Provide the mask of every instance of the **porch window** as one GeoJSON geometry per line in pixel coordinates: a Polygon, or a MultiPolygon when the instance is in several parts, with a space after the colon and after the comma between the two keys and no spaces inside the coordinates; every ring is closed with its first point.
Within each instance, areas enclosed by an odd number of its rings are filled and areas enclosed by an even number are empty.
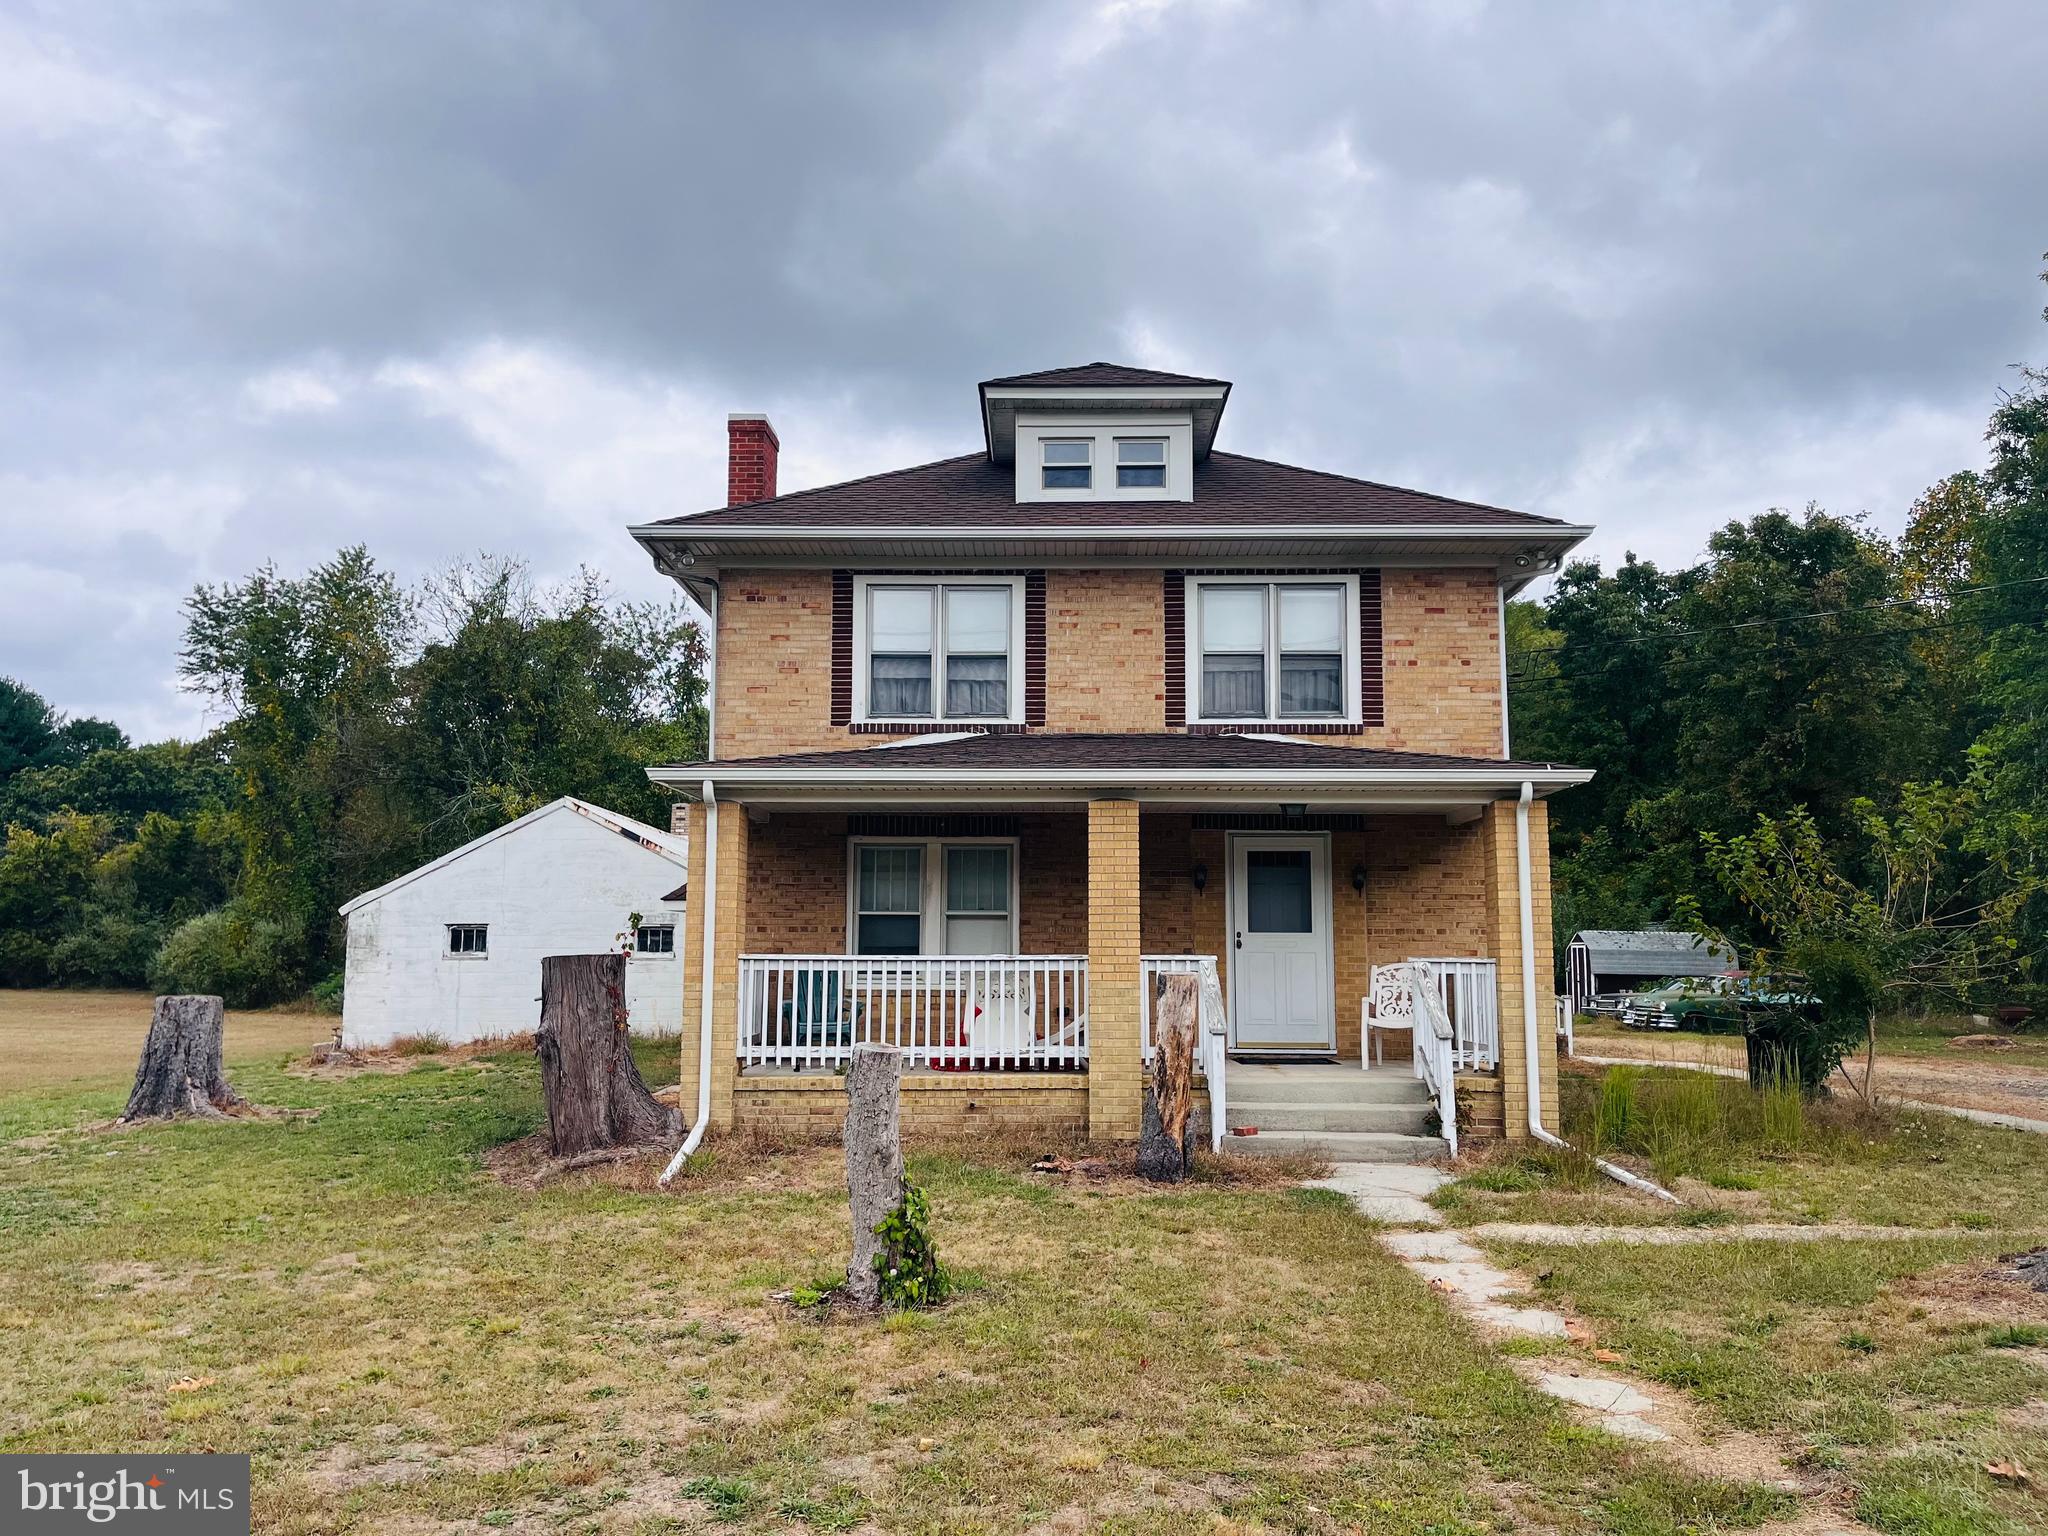
{"type": "Polygon", "coordinates": [[[852,850],[852,952],[862,955],[978,955],[1016,952],[1016,843],[1011,838],[960,841],[881,842],[855,841],[852,850]]]}
{"type": "Polygon", "coordinates": [[[855,952],[864,955],[913,955],[921,953],[923,898],[923,846],[893,846],[864,845],[857,848],[855,952]]]}
{"type": "Polygon", "coordinates": [[[1225,578],[1189,580],[1196,615],[1195,642],[1198,652],[1190,667],[1191,717],[1201,721],[1347,719],[1354,715],[1357,696],[1356,588],[1354,578],[1332,581],[1270,581],[1225,578]]]}
{"type": "Polygon", "coordinates": [[[1021,692],[1018,663],[1021,652],[1021,582],[1016,578],[1002,577],[922,584],[862,579],[855,587],[861,609],[857,717],[868,721],[939,720],[1015,722],[1021,692]]]}

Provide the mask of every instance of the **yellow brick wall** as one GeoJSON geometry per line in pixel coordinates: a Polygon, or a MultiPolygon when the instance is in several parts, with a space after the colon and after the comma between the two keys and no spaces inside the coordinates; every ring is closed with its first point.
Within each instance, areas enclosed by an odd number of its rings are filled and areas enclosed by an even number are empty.
{"type": "Polygon", "coordinates": [[[1137,802],[1127,800],[1095,800],[1088,807],[1087,951],[1089,964],[1089,1135],[1095,1139],[1135,1139],[1140,1129],[1142,1082],[1139,1009],[1141,919],[1139,894],[1140,840],[1137,802]]]}
{"type": "MultiPolygon", "coordinates": [[[[1496,586],[1490,570],[1386,568],[1382,574],[1386,726],[1356,734],[1317,738],[1329,744],[1497,757],[1502,746],[1496,586]]],[[[898,738],[852,733],[830,723],[832,572],[828,569],[729,570],[723,580],[719,617],[715,756],[727,758],[863,746],[898,738]]],[[[1047,570],[1047,731],[1158,731],[1164,729],[1163,577],[1157,569],[1047,570]]]]}
{"type": "MultiPolygon", "coordinates": [[[[1525,1045],[1515,804],[1510,801],[1493,801],[1480,824],[1487,876],[1487,910],[1491,927],[1490,947],[1499,964],[1502,1082],[1507,1137],[1526,1139],[1528,1063],[1525,1045]]],[[[1540,800],[1530,807],[1529,826],[1538,1040],[1542,1047],[1537,1062],[1544,1124],[1555,1132],[1558,1122],[1555,1052],[1549,1047],[1555,1026],[1550,1011],[1553,988],[1551,945],[1547,807],[1540,800]]]]}
{"type": "MultiPolygon", "coordinates": [[[[1063,1137],[1085,1134],[1088,1121],[1087,1078],[1077,1074],[987,1073],[957,1074],[911,1073],[902,1080],[901,1119],[906,1134],[933,1139],[962,1137],[990,1131],[1017,1131],[1063,1137]]],[[[843,1133],[846,1099],[843,1077],[744,1078],[736,1095],[735,1122],[736,1129],[781,1141],[836,1141],[843,1133]]]]}

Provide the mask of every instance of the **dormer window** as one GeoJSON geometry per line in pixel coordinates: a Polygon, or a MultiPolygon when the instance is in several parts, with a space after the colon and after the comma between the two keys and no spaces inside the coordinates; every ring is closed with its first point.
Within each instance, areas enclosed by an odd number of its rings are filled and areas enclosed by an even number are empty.
{"type": "Polygon", "coordinates": [[[1042,487],[1049,490],[1087,490],[1092,486],[1092,457],[1093,443],[1091,439],[1045,439],[1041,441],[1042,455],[1042,487]]]}
{"type": "Polygon", "coordinates": [[[1117,443],[1117,484],[1120,489],[1143,488],[1163,488],[1166,484],[1166,462],[1167,444],[1164,438],[1120,439],[1117,443]]]}

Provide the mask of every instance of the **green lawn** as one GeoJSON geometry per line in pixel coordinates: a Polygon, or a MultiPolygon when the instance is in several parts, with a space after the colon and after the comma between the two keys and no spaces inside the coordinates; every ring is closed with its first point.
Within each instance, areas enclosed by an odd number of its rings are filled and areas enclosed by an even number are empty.
{"type": "Polygon", "coordinates": [[[1842,1481],[1861,1521],[1904,1536],[2011,1536],[2048,1527],[2048,1500],[1987,1475],[1986,1463],[2013,1462],[2032,1469],[2048,1467],[2048,1301],[1986,1280],[1983,1272],[2001,1244],[1960,1237],[1880,1242],[1718,1242],[1659,1249],[1611,1243],[1575,1249],[1489,1244],[1498,1259],[1541,1277],[1537,1290],[1597,1323],[1602,1343],[1624,1355],[1630,1369],[1686,1391],[1721,1425],[1768,1435],[1802,1449],[1805,1465],[1842,1481]]]}
{"type": "Polygon", "coordinates": [[[1634,1194],[1601,1176],[1586,1161],[1543,1151],[1502,1150],[1436,1197],[1436,1204],[1460,1222],[1500,1220],[1640,1225],[1742,1220],[1861,1223],[1970,1230],[2041,1231],[2048,1228],[2048,1137],[1987,1127],[1932,1111],[1889,1111],[1873,1116],[1852,1100],[1818,1104],[1803,1111],[1796,1134],[1771,1141],[1742,1109],[1756,1098],[1743,1082],[1670,1069],[1635,1068],[1645,1093],[1664,1084],[1685,1094],[1676,1130],[1655,1122],[1636,1126],[1620,1150],[1597,1145],[1600,1085],[1615,1069],[1586,1068],[1565,1073],[1560,1082],[1564,1134],[1581,1148],[1605,1151],[1677,1188],[1688,1204],[1683,1210],[1634,1194]],[[1701,1100],[1720,1101],[1725,1128],[1716,1127],[1714,1105],[1701,1100]]]}
{"type": "MultiPolygon", "coordinates": [[[[345,1079],[309,1079],[245,1061],[236,1084],[259,1104],[318,1111],[312,1117],[118,1131],[79,1129],[117,1113],[125,1086],[46,1088],[0,1101],[0,1450],[247,1450],[255,1455],[257,1529],[276,1532],[676,1530],[1103,1531],[1648,1532],[1742,1529],[1786,1508],[1784,1494],[1683,1474],[1664,1456],[1579,1429],[1448,1316],[1338,1197],[1214,1181],[1172,1193],[1035,1183],[1015,1157],[926,1153],[913,1170],[931,1190],[940,1249],[967,1284],[939,1313],[865,1321],[798,1314],[770,1295],[843,1264],[846,1215],[834,1154],[720,1150],[673,1195],[652,1192],[649,1168],[522,1193],[481,1166],[489,1149],[536,1128],[539,1097],[530,1059],[504,1056],[345,1079]]],[[[672,1049],[647,1056],[650,1080],[672,1074],[672,1049]]]]}

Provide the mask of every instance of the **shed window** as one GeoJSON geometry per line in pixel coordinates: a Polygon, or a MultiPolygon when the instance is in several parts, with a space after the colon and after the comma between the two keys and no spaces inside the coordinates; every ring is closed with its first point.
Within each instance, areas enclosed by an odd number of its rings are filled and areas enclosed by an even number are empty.
{"type": "Polygon", "coordinates": [[[674,926],[670,924],[642,925],[637,928],[635,938],[635,948],[637,953],[653,955],[668,955],[674,952],[674,926]]]}
{"type": "Polygon", "coordinates": [[[488,924],[448,924],[447,928],[448,942],[447,953],[451,955],[470,955],[481,956],[487,954],[487,938],[488,924]]]}

